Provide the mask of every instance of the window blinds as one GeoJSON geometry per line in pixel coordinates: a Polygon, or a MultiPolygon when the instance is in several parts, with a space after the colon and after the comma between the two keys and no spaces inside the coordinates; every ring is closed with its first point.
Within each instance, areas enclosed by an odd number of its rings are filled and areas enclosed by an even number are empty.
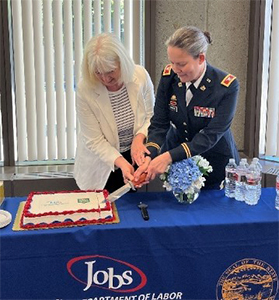
{"type": "Polygon", "coordinates": [[[75,155],[76,139],[75,89],[78,81],[84,46],[93,35],[103,32],[114,32],[121,39],[136,63],[142,64],[142,36],[143,32],[142,19],[142,0],[135,0],[32,0],[11,0],[12,21],[14,82],[14,97],[16,116],[15,138],[17,162],[73,159],[75,155]]]}

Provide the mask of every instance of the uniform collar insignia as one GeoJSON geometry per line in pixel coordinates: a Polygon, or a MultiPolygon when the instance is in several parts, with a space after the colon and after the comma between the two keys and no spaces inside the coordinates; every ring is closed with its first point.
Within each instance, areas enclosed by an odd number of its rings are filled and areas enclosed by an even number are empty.
{"type": "Polygon", "coordinates": [[[201,91],[205,91],[206,90],[206,86],[204,85],[203,84],[200,88],[201,91]]]}

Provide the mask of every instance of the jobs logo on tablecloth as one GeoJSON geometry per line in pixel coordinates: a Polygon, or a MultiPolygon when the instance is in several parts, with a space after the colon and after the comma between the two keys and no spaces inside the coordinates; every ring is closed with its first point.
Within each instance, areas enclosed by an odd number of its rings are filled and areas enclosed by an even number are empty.
{"type": "Polygon", "coordinates": [[[117,292],[134,292],[144,287],[147,281],[146,275],[137,267],[129,263],[105,256],[95,255],[83,256],[72,258],[67,264],[67,269],[70,275],[85,286],[82,290],[86,291],[92,287],[96,287],[117,292]]]}
{"type": "Polygon", "coordinates": [[[247,258],[236,262],[226,269],[220,278],[217,284],[216,292],[217,296],[217,300],[247,299],[268,299],[270,300],[275,299],[278,291],[278,277],[275,270],[267,263],[261,260],[253,258],[247,258]]]}

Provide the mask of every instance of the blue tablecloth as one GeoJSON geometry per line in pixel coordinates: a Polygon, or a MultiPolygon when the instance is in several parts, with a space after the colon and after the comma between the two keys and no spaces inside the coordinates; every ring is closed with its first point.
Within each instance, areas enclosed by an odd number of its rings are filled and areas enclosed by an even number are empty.
{"type": "MultiPolygon", "coordinates": [[[[202,191],[198,200],[191,205],[179,204],[170,192],[154,193],[128,193],[116,202],[120,223],[107,225],[95,225],[58,229],[23,231],[12,231],[12,223],[1,231],[1,299],[80,299],[103,300],[163,300],[188,299],[277,299],[279,267],[279,212],[274,208],[275,188],[264,188],[258,205],[252,206],[225,197],[223,191],[202,191]],[[141,200],[148,205],[150,220],[144,221],[137,206],[141,200]]],[[[14,218],[19,204],[24,198],[6,198],[1,208],[10,212],[14,218]]]]}

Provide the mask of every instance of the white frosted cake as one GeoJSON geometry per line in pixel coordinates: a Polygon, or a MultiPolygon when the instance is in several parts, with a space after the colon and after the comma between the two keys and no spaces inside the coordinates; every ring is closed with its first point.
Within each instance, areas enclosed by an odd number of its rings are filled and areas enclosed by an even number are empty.
{"type": "Polygon", "coordinates": [[[113,211],[111,205],[108,201],[104,201],[108,194],[108,192],[104,190],[99,190],[97,191],[74,191],[52,192],[34,192],[29,195],[24,206],[20,224],[21,228],[46,228],[76,225],[82,225],[98,223],[103,223],[114,220],[113,211]]]}

